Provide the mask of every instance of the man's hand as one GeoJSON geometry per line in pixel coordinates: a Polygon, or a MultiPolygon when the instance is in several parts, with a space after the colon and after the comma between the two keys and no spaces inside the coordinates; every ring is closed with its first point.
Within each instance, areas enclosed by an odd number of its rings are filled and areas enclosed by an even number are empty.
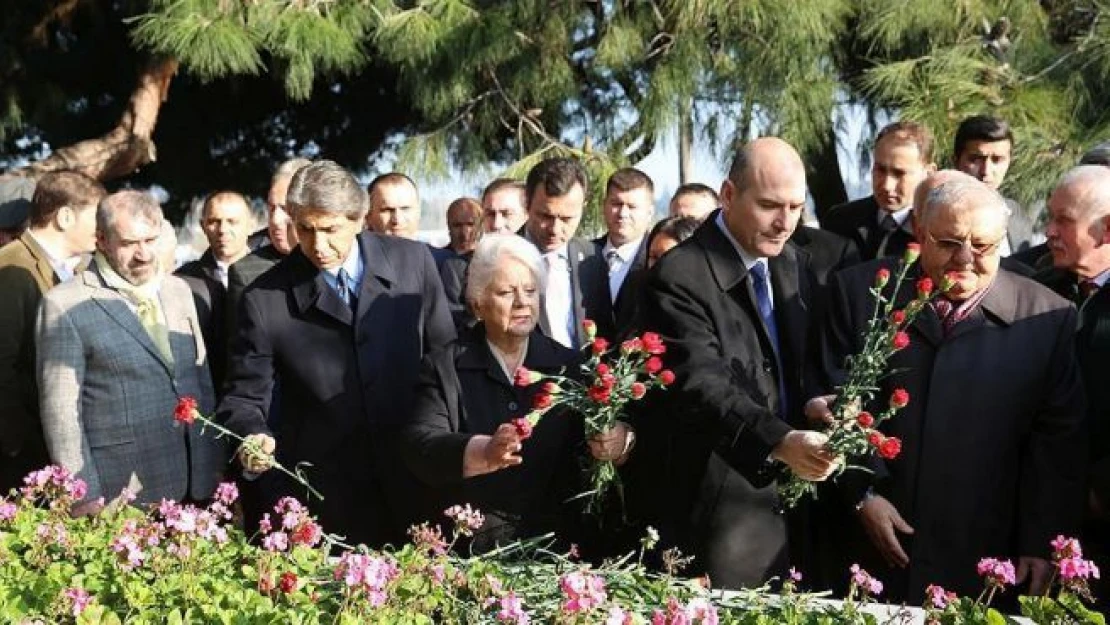
{"type": "Polygon", "coordinates": [[[877,495],[872,495],[863,502],[858,511],[860,519],[870,539],[889,565],[900,568],[905,568],[909,562],[909,558],[903,549],[897,537],[896,531],[905,534],[913,534],[914,530],[901,516],[895,507],[884,497],[877,495]]]}
{"type": "Polygon", "coordinates": [[[1016,584],[1023,584],[1028,578],[1029,584],[1028,596],[1041,596],[1047,591],[1053,572],[1053,566],[1048,560],[1038,557],[1020,556],[1016,573],[1016,584]]]}
{"type": "Polygon", "coordinates": [[[824,481],[836,468],[839,460],[825,448],[829,438],[824,434],[818,432],[799,430],[795,430],[788,433],[773,450],[771,455],[774,459],[784,462],[798,476],[805,480],[812,481],[824,481]]]}
{"type": "Polygon", "coordinates": [[[261,433],[247,436],[238,451],[238,458],[240,463],[246,471],[259,474],[268,470],[273,466],[276,443],[273,437],[261,433]]]}
{"type": "Polygon", "coordinates": [[[610,461],[620,464],[625,460],[625,449],[630,429],[628,425],[618,420],[613,428],[593,436],[589,439],[588,444],[591,454],[595,459],[603,461],[610,461]]]}
{"type": "Polygon", "coordinates": [[[804,413],[809,424],[813,426],[827,426],[833,423],[834,416],[831,409],[836,399],[836,395],[826,395],[812,398],[805,404],[804,413]]]}
{"type": "Polygon", "coordinates": [[[86,516],[94,516],[100,513],[105,508],[105,503],[103,498],[98,498],[94,500],[90,500],[74,505],[71,509],[71,516],[75,518],[86,516]]]}

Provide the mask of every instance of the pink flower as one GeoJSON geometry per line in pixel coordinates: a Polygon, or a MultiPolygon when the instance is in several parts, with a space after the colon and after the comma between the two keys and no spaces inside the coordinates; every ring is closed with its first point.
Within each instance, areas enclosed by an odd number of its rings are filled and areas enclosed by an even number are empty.
{"type": "Polygon", "coordinates": [[[514,377],[514,382],[516,386],[524,387],[540,381],[542,378],[541,374],[531,371],[524,367],[519,367],[516,371],[514,377]]]}
{"type": "Polygon", "coordinates": [[[883,589],[883,584],[878,580],[874,578],[857,564],[853,564],[850,569],[852,585],[861,590],[865,595],[876,596],[882,593],[883,589]]]}
{"type": "Polygon", "coordinates": [[[632,623],[632,614],[626,612],[618,606],[612,606],[609,611],[604,622],[605,625],[624,625],[632,623]]]}
{"type": "Polygon", "coordinates": [[[889,282],[891,274],[888,268],[881,268],[876,272],[875,281],[875,286],[882,288],[889,282]]]}
{"type": "Polygon", "coordinates": [[[663,361],[657,356],[651,356],[646,361],[644,365],[644,370],[650,375],[654,375],[663,369],[663,361]]]}
{"type": "Polygon", "coordinates": [[[892,340],[892,345],[895,350],[902,350],[909,346],[911,341],[909,335],[903,331],[897,331],[892,340]]]}
{"type": "Polygon", "coordinates": [[[1078,540],[1074,538],[1069,538],[1059,534],[1051,543],[1054,553],[1054,559],[1059,560],[1067,558],[1081,558],[1083,554],[1081,546],[1078,540]]]}
{"type": "Polygon", "coordinates": [[[497,618],[500,622],[511,623],[517,625],[527,625],[530,621],[528,614],[524,611],[521,599],[512,592],[510,592],[500,598],[500,609],[497,614],[497,618]]]}
{"type": "Polygon", "coordinates": [[[472,509],[469,503],[464,506],[455,505],[448,508],[444,513],[449,518],[455,522],[455,531],[461,535],[470,536],[484,524],[484,517],[479,510],[472,509]]]}
{"type": "Polygon", "coordinates": [[[349,589],[365,592],[368,601],[372,607],[380,607],[388,600],[388,586],[400,575],[400,570],[395,562],[387,557],[379,557],[357,552],[346,552],[340,559],[336,567],[334,575],[337,580],[342,580],[349,589]]]}
{"type": "Polygon", "coordinates": [[[629,339],[621,343],[621,351],[625,354],[629,354],[641,351],[645,348],[641,339],[637,337],[635,338],[629,339]]]}
{"type": "Polygon", "coordinates": [[[788,580],[796,584],[801,582],[803,578],[802,573],[791,567],[788,572],[788,580]]]}
{"type": "Polygon", "coordinates": [[[1014,585],[1016,582],[1015,570],[1013,564],[1008,560],[1000,560],[993,558],[984,558],[977,564],[977,571],[980,576],[984,578],[985,583],[989,586],[1002,587],[1008,585],[1014,585]]]}
{"type": "Polygon", "coordinates": [[[435,555],[444,555],[447,551],[447,543],[443,536],[441,531],[438,526],[431,526],[425,522],[417,526],[410,527],[408,533],[411,538],[413,543],[418,549],[425,550],[435,555]]]}
{"type": "Polygon", "coordinates": [[[92,601],[92,596],[85,590],[79,587],[73,587],[65,590],[63,596],[69,604],[69,611],[75,618],[81,615],[92,601]]]}
{"type": "Polygon", "coordinates": [[[903,259],[906,264],[911,264],[917,260],[920,255],[920,243],[912,242],[907,244],[903,259]]]}
{"type": "Polygon", "coordinates": [[[288,550],[289,546],[288,535],[284,532],[273,532],[265,537],[263,540],[263,548],[268,551],[275,552],[283,552],[288,550]]]}
{"type": "Polygon", "coordinates": [[[1061,559],[1058,564],[1059,574],[1062,581],[1067,582],[1072,582],[1077,580],[1100,579],[1100,571],[1095,563],[1078,557],[1061,559]]]}
{"type": "Polygon", "coordinates": [[[935,585],[929,585],[926,590],[926,594],[928,602],[932,607],[941,610],[946,609],[948,605],[957,600],[957,595],[953,592],[947,591],[942,587],[935,585]]]}
{"type": "Polygon", "coordinates": [[[676,378],[675,374],[671,370],[667,369],[660,372],[659,377],[660,382],[665,386],[669,386],[675,382],[676,378]]]}
{"type": "Polygon", "coordinates": [[[630,388],[631,395],[633,399],[639,399],[643,398],[646,393],[646,387],[643,383],[639,382],[634,382],[630,388]]]}
{"type": "Polygon", "coordinates": [[[603,578],[584,571],[576,571],[564,575],[560,579],[560,587],[566,600],[563,605],[563,611],[569,613],[587,612],[604,603],[607,597],[603,578]]]}
{"type": "Polygon", "coordinates": [[[660,355],[666,352],[666,347],[660,335],[654,332],[646,332],[641,336],[641,341],[645,351],[653,355],[660,355]]]}
{"type": "Polygon", "coordinates": [[[8,501],[5,499],[0,499],[0,522],[4,522],[12,520],[16,515],[18,511],[18,507],[12,502],[8,501]]]}
{"type": "Polygon", "coordinates": [[[222,482],[218,487],[215,494],[215,499],[221,503],[228,506],[235,502],[239,496],[239,492],[235,483],[233,482],[222,482]]]}
{"type": "Polygon", "coordinates": [[[281,575],[279,585],[280,590],[285,594],[289,594],[295,591],[298,586],[298,576],[293,572],[286,572],[281,575]]]}
{"type": "Polygon", "coordinates": [[[594,320],[586,319],[582,321],[582,326],[586,336],[587,340],[591,341],[595,338],[597,331],[597,326],[594,320]]]}

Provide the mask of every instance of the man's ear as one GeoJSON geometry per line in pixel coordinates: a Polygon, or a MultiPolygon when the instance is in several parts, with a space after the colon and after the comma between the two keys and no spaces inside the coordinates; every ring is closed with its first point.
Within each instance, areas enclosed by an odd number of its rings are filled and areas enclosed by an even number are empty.
{"type": "Polygon", "coordinates": [[[65,231],[73,227],[76,221],[75,210],[68,205],[64,205],[55,212],[53,219],[54,223],[58,230],[65,231]]]}
{"type": "Polygon", "coordinates": [[[731,179],[727,178],[721,184],[719,195],[721,211],[727,213],[732,204],[733,196],[736,192],[736,188],[731,179]]]}
{"type": "Polygon", "coordinates": [[[1100,240],[1100,245],[1110,245],[1110,213],[1100,218],[1102,229],[1102,236],[1100,240]]]}

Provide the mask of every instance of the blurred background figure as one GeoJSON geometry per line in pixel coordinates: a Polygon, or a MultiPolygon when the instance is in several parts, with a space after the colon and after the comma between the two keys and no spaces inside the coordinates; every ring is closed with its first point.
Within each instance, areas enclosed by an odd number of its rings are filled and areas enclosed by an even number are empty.
{"type": "Polygon", "coordinates": [[[669,206],[669,215],[674,216],[690,217],[701,220],[719,207],[719,199],[715,190],[707,185],[700,183],[687,183],[678,187],[672,197],[669,206]]]}

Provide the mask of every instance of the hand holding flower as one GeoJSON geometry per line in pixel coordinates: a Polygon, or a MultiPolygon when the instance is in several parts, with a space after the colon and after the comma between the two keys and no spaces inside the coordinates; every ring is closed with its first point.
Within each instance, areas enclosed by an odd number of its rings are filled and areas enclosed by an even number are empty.
{"type": "Polygon", "coordinates": [[[258,474],[263,473],[274,466],[274,454],[276,450],[276,443],[273,437],[260,433],[250,435],[245,438],[238,451],[238,458],[240,463],[247,471],[258,474]]]}
{"type": "Polygon", "coordinates": [[[511,423],[502,423],[492,435],[475,435],[468,442],[464,452],[463,477],[470,477],[490,473],[521,464],[523,460],[519,453],[522,448],[522,440],[516,426],[511,423]]]}
{"type": "Polygon", "coordinates": [[[810,481],[824,481],[837,467],[839,459],[825,448],[829,437],[822,433],[810,431],[795,430],[788,433],[772,451],[772,457],[788,465],[791,470],[802,479],[810,481]]]}

